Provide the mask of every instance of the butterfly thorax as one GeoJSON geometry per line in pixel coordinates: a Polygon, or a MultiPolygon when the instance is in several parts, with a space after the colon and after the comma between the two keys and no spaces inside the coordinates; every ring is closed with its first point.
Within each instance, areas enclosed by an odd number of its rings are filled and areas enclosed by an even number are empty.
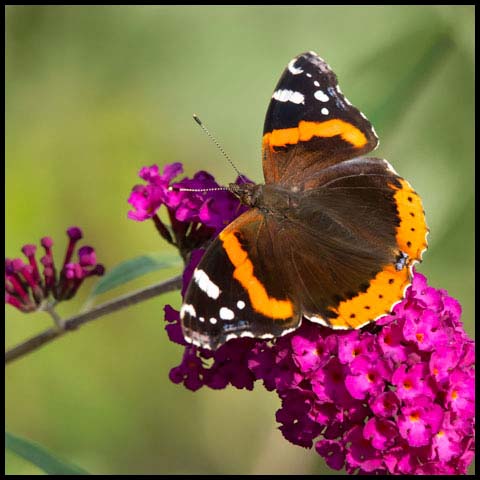
{"type": "Polygon", "coordinates": [[[258,207],[262,212],[281,214],[290,210],[298,204],[297,194],[291,190],[280,187],[276,185],[251,184],[230,184],[229,187],[234,195],[238,197],[242,204],[252,207],[258,207]]]}

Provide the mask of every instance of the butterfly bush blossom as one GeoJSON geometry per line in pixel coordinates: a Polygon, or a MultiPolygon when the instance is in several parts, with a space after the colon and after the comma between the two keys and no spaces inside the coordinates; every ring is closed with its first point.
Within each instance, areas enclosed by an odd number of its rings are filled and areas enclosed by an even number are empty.
{"type": "Polygon", "coordinates": [[[27,262],[19,258],[11,259],[5,258],[5,303],[13,306],[23,312],[31,312],[39,309],[51,296],[56,301],[68,300],[74,296],[86,278],[95,275],[99,276],[103,275],[105,270],[102,264],[97,264],[95,250],[90,246],[84,246],[78,249],[78,262],[72,261],[76,245],[82,238],[83,234],[80,228],[73,226],[66,230],[69,241],[65,254],[62,268],[57,272],[53,256],[53,239],[47,236],[40,240],[45,253],[40,259],[40,266],[36,259],[37,247],[33,244],[28,244],[22,247],[22,252],[26,258],[27,262]]]}
{"type": "MultiPolygon", "coordinates": [[[[474,456],[474,352],[475,344],[466,334],[460,321],[461,305],[444,290],[431,288],[422,274],[414,272],[413,281],[403,300],[394,307],[392,312],[367,328],[351,331],[337,331],[306,321],[293,333],[269,342],[246,338],[233,339],[212,352],[186,343],[181,332],[179,312],[169,305],[165,306],[166,329],[170,340],[184,347],[182,362],[170,371],[170,379],[194,391],[204,386],[219,390],[229,385],[250,390],[259,379],[267,390],[276,392],[281,400],[281,407],[276,413],[276,419],[285,438],[292,443],[307,448],[314,448],[332,469],[344,469],[351,474],[465,474],[474,456]]],[[[156,166],[141,170],[140,176],[147,181],[147,186],[135,187],[129,201],[136,209],[128,214],[135,220],[151,219],[161,205],[166,205],[172,222],[173,235],[182,242],[188,242],[186,232],[194,226],[197,232],[208,228],[208,234],[202,235],[203,240],[212,238],[243,210],[229,192],[175,192],[167,190],[171,180],[182,171],[180,163],[166,166],[161,176],[156,166]]],[[[195,268],[204,253],[200,240],[190,241],[191,248],[183,278],[183,296],[195,268]]],[[[173,185],[211,189],[216,183],[211,175],[200,171],[191,179],[187,178],[173,185]]]]}
{"type": "MultiPolygon", "coordinates": [[[[137,221],[153,220],[157,229],[164,239],[178,248],[185,260],[191,251],[200,246],[210,239],[216,237],[227,224],[246,210],[229,191],[225,190],[204,193],[200,192],[181,191],[178,189],[216,189],[221,188],[209,173],[202,171],[197,172],[191,179],[186,178],[175,183],[170,182],[184,171],[181,163],[173,163],[165,166],[161,175],[157,165],[142,168],[139,173],[139,177],[147,183],[134,186],[128,201],[134,207],[127,213],[130,219],[137,221]],[[172,229],[167,228],[160,218],[157,213],[161,205],[165,205],[172,229]]],[[[236,183],[243,183],[238,178],[236,183]]]]}

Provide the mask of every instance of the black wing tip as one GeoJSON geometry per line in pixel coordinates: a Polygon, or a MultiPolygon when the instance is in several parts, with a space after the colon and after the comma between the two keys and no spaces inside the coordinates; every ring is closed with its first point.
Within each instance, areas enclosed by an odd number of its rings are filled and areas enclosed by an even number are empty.
{"type": "Polygon", "coordinates": [[[331,68],[324,58],[319,55],[315,51],[311,50],[312,51],[307,51],[300,54],[295,57],[295,59],[299,59],[302,58],[318,66],[322,66],[328,68],[328,70],[331,70],[331,68]]]}

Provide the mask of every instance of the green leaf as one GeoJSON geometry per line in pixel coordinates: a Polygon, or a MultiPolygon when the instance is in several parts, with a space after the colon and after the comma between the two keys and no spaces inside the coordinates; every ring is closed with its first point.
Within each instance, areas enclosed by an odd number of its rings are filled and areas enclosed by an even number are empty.
{"type": "Polygon", "coordinates": [[[141,256],[122,262],[108,272],[97,282],[90,295],[90,299],[95,296],[106,292],[114,288],[146,274],[161,269],[183,265],[180,257],[175,257],[170,254],[160,253],[154,253],[141,256]]]}
{"type": "Polygon", "coordinates": [[[30,462],[48,474],[55,475],[88,475],[90,474],[81,468],[64,461],[60,459],[43,447],[34,442],[19,437],[5,431],[5,446],[15,454],[30,462]]]}

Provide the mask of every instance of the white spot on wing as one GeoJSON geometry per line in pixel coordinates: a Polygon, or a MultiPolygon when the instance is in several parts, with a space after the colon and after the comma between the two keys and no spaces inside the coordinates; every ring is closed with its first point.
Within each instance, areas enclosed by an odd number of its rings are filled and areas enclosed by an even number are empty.
{"type": "Polygon", "coordinates": [[[188,314],[192,317],[196,317],[196,312],[194,306],[190,304],[183,304],[180,311],[180,318],[183,319],[185,315],[185,313],[190,313],[188,314]]]}
{"type": "Polygon", "coordinates": [[[315,315],[310,317],[306,315],[304,316],[309,320],[313,322],[321,325],[326,327],[330,327],[330,326],[323,318],[316,316],[315,315]]]}
{"type": "Polygon", "coordinates": [[[321,90],[317,90],[314,94],[314,97],[318,100],[322,102],[327,102],[329,101],[329,97],[321,90]]]}
{"type": "Polygon", "coordinates": [[[347,326],[333,325],[329,328],[331,328],[335,330],[348,330],[351,328],[347,326]]]}
{"type": "Polygon", "coordinates": [[[273,334],[269,334],[267,333],[262,335],[258,338],[265,339],[270,339],[274,338],[274,335],[273,334]]]}
{"type": "Polygon", "coordinates": [[[206,273],[202,270],[195,269],[194,274],[194,278],[195,282],[201,290],[207,294],[210,298],[217,299],[220,294],[220,289],[216,284],[212,282],[206,273]]]}
{"type": "Polygon", "coordinates": [[[398,174],[393,167],[387,160],[383,159],[383,161],[388,171],[392,172],[393,174],[398,175],[398,174]]]}
{"type": "Polygon", "coordinates": [[[304,95],[299,92],[294,91],[285,89],[286,90],[279,90],[275,91],[271,98],[281,102],[291,102],[297,104],[304,104],[304,95]]]}
{"type": "Polygon", "coordinates": [[[302,318],[304,317],[300,317],[300,322],[299,320],[298,324],[291,328],[288,328],[281,333],[280,336],[283,337],[284,335],[288,335],[288,334],[293,332],[299,328],[302,323],[302,318]]]}
{"type": "Polygon", "coordinates": [[[372,131],[374,135],[377,140],[377,144],[375,148],[373,149],[375,150],[379,147],[380,143],[380,141],[374,127],[372,126],[374,125],[371,125],[372,131]]]}
{"type": "Polygon", "coordinates": [[[212,316],[209,320],[210,323],[214,325],[215,324],[217,323],[217,319],[213,317],[212,316]]]}
{"type": "Polygon", "coordinates": [[[323,108],[322,107],[321,112],[323,115],[327,115],[329,114],[329,110],[327,108],[323,108]]]}
{"type": "Polygon", "coordinates": [[[225,337],[225,341],[228,341],[235,338],[237,338],[239,337],[235,334],[229,334],[225,337]]]}
{"type": "Polygon", "coordinates": [[[288,69],[293,75],[297,75],[303,73],[303,69],[299,68],[296,68],[294,65],[297,59],[298,58],[295,58],[291,60],[288,65],[288,69]]]}
{"type": "Polygon", "coordinates": [[[241,300],[240,299],[237,303],[237,307],[240,311],[241,310],[245,307],[245,302],[241,300]]]}
{"type": "Polygon", "coordinates": [[[314,85],[317,87],[321,86],[319,85],[321,84],[317,81],[314,81],[314,85]]]}
{"type": "MultiPolygon", "coordinates": [[[[369,324],[374,320],[369,320],[367,321],[362,324],[356,326],[355,329],[360,329],[367,325],[368,324],[369,324]]],[[[382,314],[381,316],[383,316],[382,314]]]]}
{"type": "Polygon", "coordinates": [[[183,334],[186,341],[189,343],[202,348],[211,349],[211,345],[209,336],[201,333],[197,331],[191,330],[187,328],[183,330],[183,334]]]}
{"type": "Polygon", "coordinates": [[[234,317],[234,312],[228,308],[224,307],[222,307],[219,312],[219,315],[222,320],[232,320],[234,317]]]}
{"type": "Polygon", "coordinates": [[[343,95],[343,93],[338,85],[336,85],[336,89],[339,94],[342,95],[346,103],[351,106],[352,105],[350,101],[343,95]]]}
{"type": "Polygon", "coordinates": [[[309,79],[310,78],[313,76],[309,73],[306,73],[306,75],[309,79]]]}
{"type": "Polygon", "coordinates": [[[240,337],[247,337],[254,338],[254,337],[253,333],[247,331],[240,333],[240,337]]]}
{"type": "Polygon", "coordinates": [[[191,338],[193,339],[186,340],[190,343],[198,347],[205,348],[209,349],[210,347],[201,343],[199,340],[195,339],[191,338]]]}
{"type": "Polygon", "coordinates": [[[298,329],[299,325],[296,326],[282,331],[280,336],[283,336],[288,334],[298,329]]]}

